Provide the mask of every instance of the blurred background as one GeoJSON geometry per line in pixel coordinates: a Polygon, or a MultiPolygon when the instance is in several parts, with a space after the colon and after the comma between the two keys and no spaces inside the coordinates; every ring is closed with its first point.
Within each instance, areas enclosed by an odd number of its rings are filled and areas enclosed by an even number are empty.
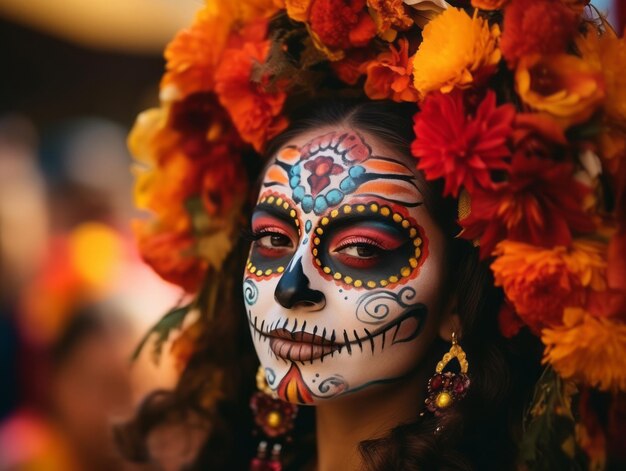
{"type": "MultiPolygon", "coordinates": [[[[134,364],[128,359],[144,333],[181,295],[142,265],[134,246],[130,222],[134,217],[129,157],[124,140],[137,112],[156,104],[158,84],[163,68],[162,51],[175,32],[189,23],[201,0],[0,0],[0,471],[155,470],[169,467],[137,467],[118,459],[111,437],[111,425],[126,419],[147,391],[171,385],[176,378],[172,360],[165,355],[157,365],[147,350],[134,364]]],[[[619,30],[624,28],[626,0],[593,0],[619,30]]]]}

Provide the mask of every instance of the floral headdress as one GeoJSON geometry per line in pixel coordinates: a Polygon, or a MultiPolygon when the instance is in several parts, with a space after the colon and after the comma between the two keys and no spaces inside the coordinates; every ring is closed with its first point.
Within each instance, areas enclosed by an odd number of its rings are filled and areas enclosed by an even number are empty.
{"type": "MultiPolygon", "coordinates": [[[[413,156],[427,179],[444,179],[444,194],[458,198],[461,237],[472,240],[490,263],[497,284],[507,296],[499,317],[502,334],[511,338],[524,326],[542,339],[545,363],[551,367],[538,385],[534,405],[530,410],[522,457],[532,463],[545,426],[561,421],[574,426],[571,403],[573,384],[583,391],[599,390],[615,396],[626,391],[626,76],[626,42],[583,0],[273,0],[207,0],[190,27],[178,34],[165,50],[166,72],[161,83],[160,107],[140,114],[129,140],[137,162],[136,205],[153,213],[151,220],[138,222],[136,230],[143,257],[164,279],[179,285],[188,293],[211,300],[241,224],[242,204],[267,142],[287,128],[289,111],[307,96],[346,95],[415,103],[413,156]]],[[[601,466],[603,436],[584,415],[576,431],[577,443],[601,466]]],[[[160,346],[172,327],[178,327],[192,304],[170,311],[164,324],[156,325],[160,346]]],[[[182,355],[189,354],[199,330],[196,322],[173,345],[182,355]]],[[[567,454],[568,435],[561,435],[555,446],[567,454]]]]}

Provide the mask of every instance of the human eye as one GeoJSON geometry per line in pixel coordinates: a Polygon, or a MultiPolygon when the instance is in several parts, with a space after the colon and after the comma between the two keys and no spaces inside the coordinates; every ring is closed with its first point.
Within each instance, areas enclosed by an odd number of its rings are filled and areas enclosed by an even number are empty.
{"type": "Polygon", "coordinates": [[[383,262],[386,254],[392,253],[406,243],[403,239],[389,230],[378,227],[365,227],[359,226],[342,231],[333,238],[329,245],[329,250],[332,256],[340,263],[348,267],[358,269],[363,269],[372,268],[383,262]]]}
{"type": "Polygon", "coordinates": [[[294,229],[286,222],[278,218],[268,214],[261,214],[254,217],[252,221],[252,251],[265,258],[280,258],[292,253],[297,243],[297,235],[294,229]]]}

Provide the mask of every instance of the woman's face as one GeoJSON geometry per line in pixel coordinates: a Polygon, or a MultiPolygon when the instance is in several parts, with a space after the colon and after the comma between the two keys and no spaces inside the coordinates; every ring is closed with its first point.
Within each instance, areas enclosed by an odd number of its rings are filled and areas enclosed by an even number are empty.
{"type": "Polygon", "coordinates": [[[254,238],[244,276],[243,286],[247,315],[256,350],[271,388],[285,401],[305,404],[316,403],[402,379],[414,372],[436,334],[442,301],[444,237],[425,208],[413,162],[386,147],[378,140],[352,129],[325,128],[303,134],[291,141],[277,153],[265,176],[252,220],[254,238]]]}

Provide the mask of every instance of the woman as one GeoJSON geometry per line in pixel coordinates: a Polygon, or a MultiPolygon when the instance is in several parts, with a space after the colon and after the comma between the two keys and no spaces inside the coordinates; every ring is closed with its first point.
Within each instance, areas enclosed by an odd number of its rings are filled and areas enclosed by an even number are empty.
{"type": "MultiPolygon", "coordinates": [[[[626,388],[619,360],[609,353],[623,349],[623,297],[606,256],[618,242],[620,205],[607,205],[609,195],[621,195],[623,166],[606,163],[606,135],[590,125],[601,112],[609,123],[621,119],[620,109],[610,110],[610,77],[600,70],[616,67],[601,52],[622,39],[596,35],[607,27],[594,25],[581,16],[585,2],[558,0],[471,1],[445,2],[310,1],[207,3],[190,29],[181,33],[168,48],[161,107],[141,115],[129,141],[136,156],[154,167],[138,177],[138,203],[156,213],[156,220],[137,226],[143,256],[164,278],[197,295],[192,303],[173,309],[155,329],[157,353],[172,329],[182,324],[188,312],[198,313],[171,346],[184,369],[174,393],[158,392],[145,402],[136,422],[117,432],[127,455],[142,460],[155,455],[153,429],[192,422],[189,443],[207,436],[196,458],[194,446],[185,450],[185,463],[193,469],[513,469],[520,462],[530,469],[569,469],[576,460],[603,467],[612,443],[589,404],[597,400],[618,411],[618,391],[626,388]],[[543,336],[544,360],[554,367],[541,376],[522,432],[522,417],[539,374],[541,345],[530,333],[543,336]],[[599,174],[577,160],[590,148],[609,178],[601,195],[599,174]],[[572,412],[574,380],[586,391],[576,401],[583,421],[577,426],[572,412]],[[593,215],[601,213],[611,230],[603,233],[593,215]],[[248,220],[250,248],[238,234],[248,220]],[[608,362],[615,364],[601,372],[591,365],[608,362]],[[258,181],[257,191],[247,191],[247,181],[258,181]]],[[[612,140],[614,156],[625,150],[612,140]]]]}

